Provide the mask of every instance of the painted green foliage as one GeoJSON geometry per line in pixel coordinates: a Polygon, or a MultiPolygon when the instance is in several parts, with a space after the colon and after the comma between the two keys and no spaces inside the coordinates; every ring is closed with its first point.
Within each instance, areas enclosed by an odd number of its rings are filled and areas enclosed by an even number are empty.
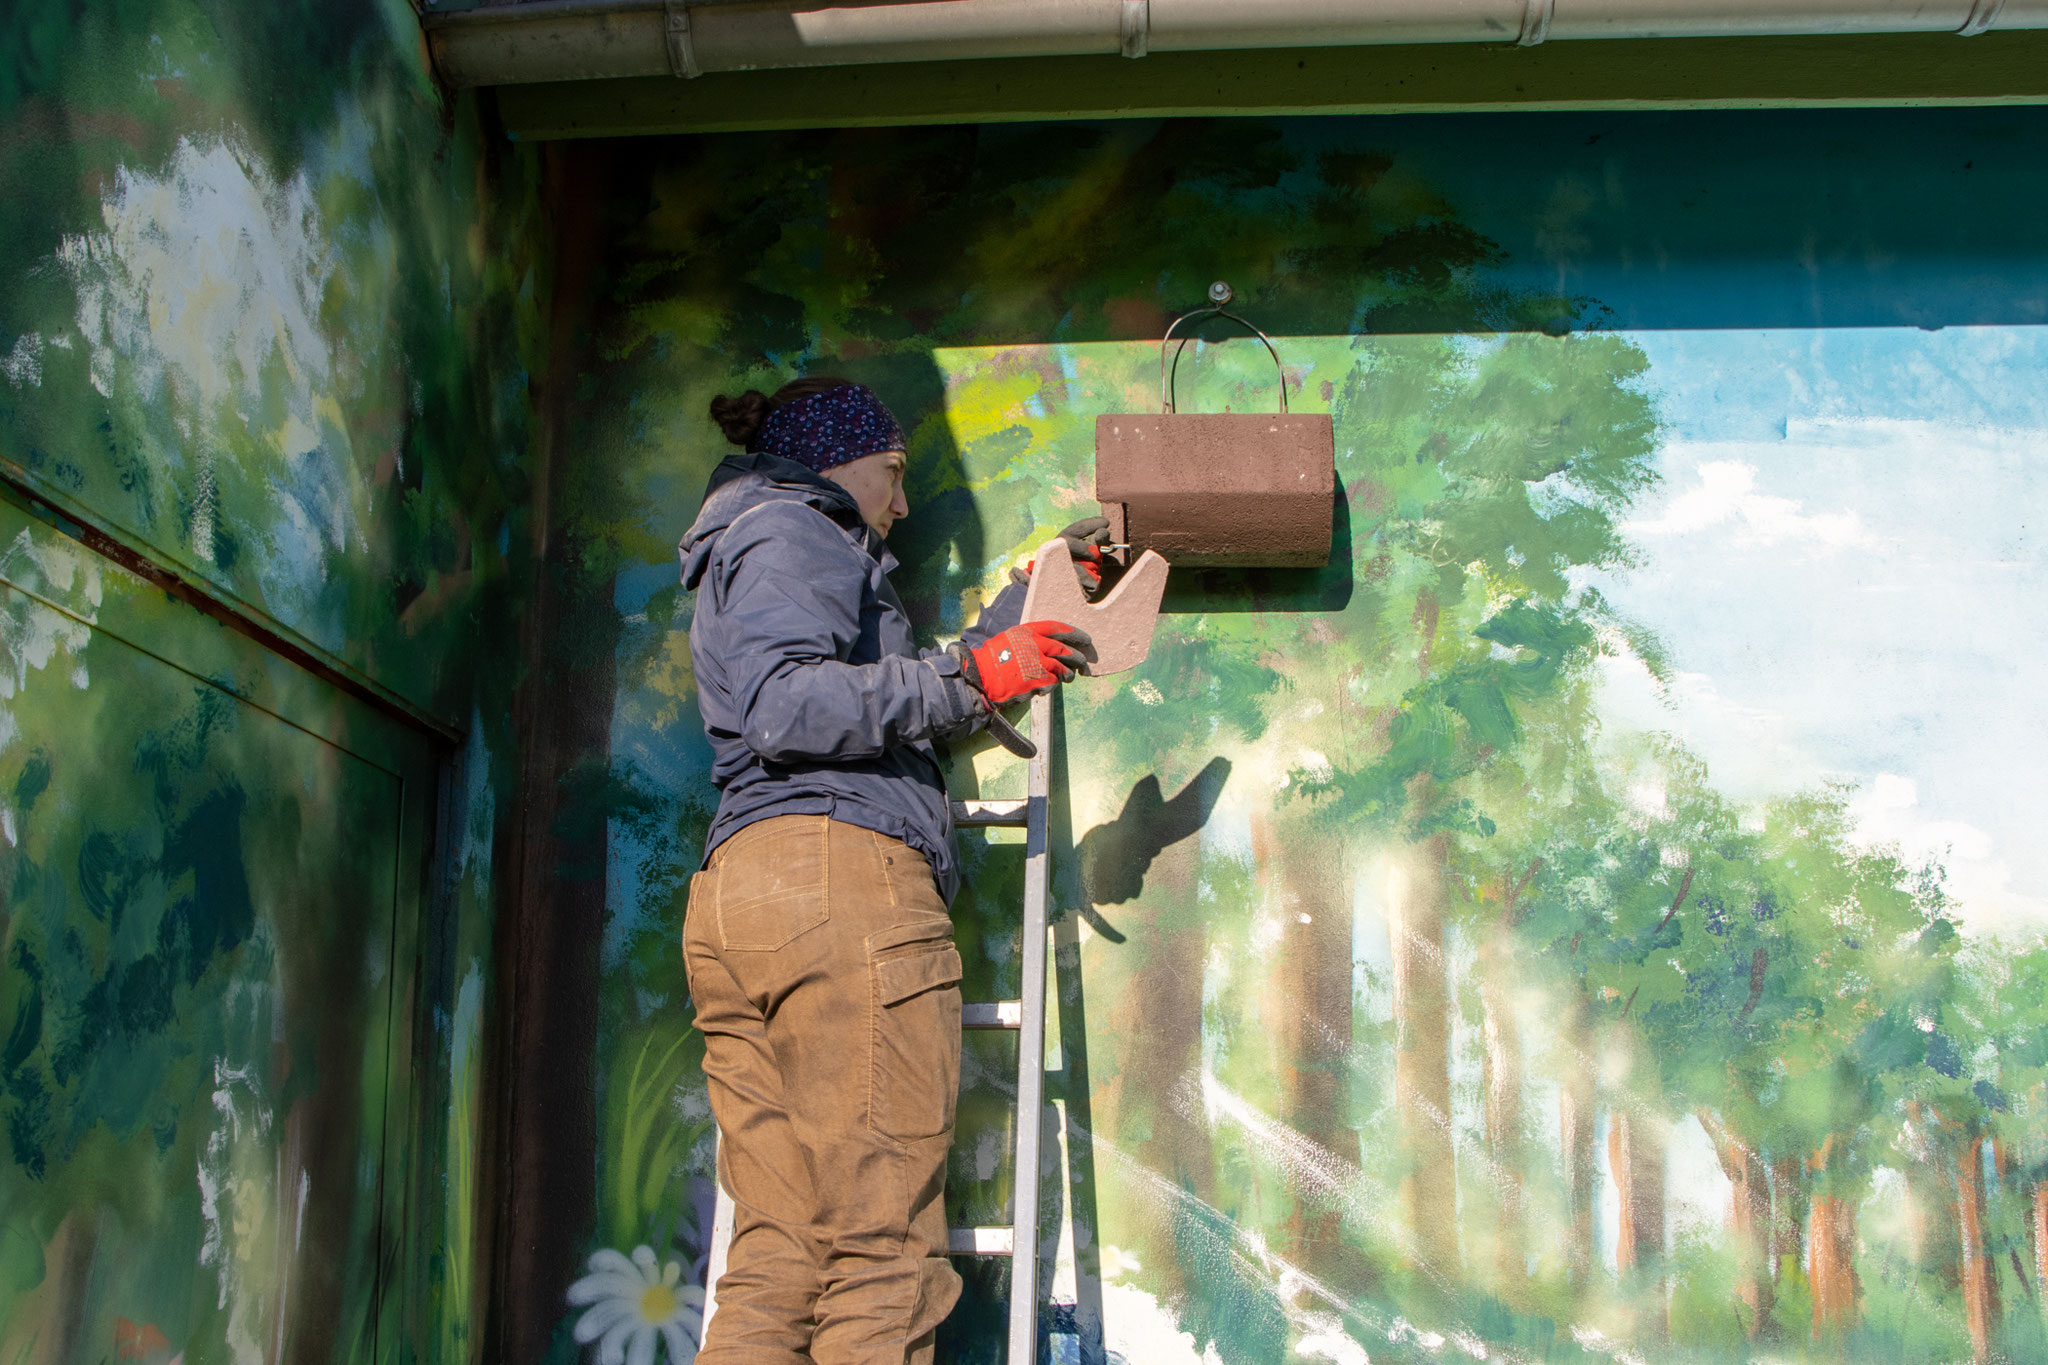
{"type": "MultiPolygon", "coordinates": [[[[737,137],[680,142],[651,156],[637,224],[615,241],[592,380],[610,400],[598,443],[613,461],[594,522],[625,614],[612,754],[663,817],[617,824],[601,1055],[607,1087],[638,1096],[650,1056],[680,1055],[686,993],[673,949],[680,885],[711,808],[684,644],[689,607],[662,552],[687,525],[718,447],[702,412],[711,395],[818,371],[872,382],[911,424],[913,514],[892,539],[912,612],[942,639],[1054,528],[1090,510],[1093,417],[1156,402],[1156,335],[1222,273],[1281,344],[1294,408],[1333,414],[1342,496],[1330,569],[1177,574],[1151,659],[1133,675],[1065,692],[1056,1098],[1068,1236],[1054,1284],[1056,1330],[1140,1359],[1436,1358],[1452,1340],[1560,1360],[1631,1350],[1730,1360],[1761,1350],[1936,1360],[1972,1348],[1966,1276],[1944,1279],[1941,1230],[1899,1234],[1899,1217],[1935,1226],[1995,1134],[2009,1153],[1985,1205],[1990,1255],[2020,1226],[2042,1137],[2020,1115],[2033,1061],[1993,1062],[1980,1029],[2031,1039],[2028,1008],[1959,941],[1939,871],[1857,841],[1841,790],[1789,791],[1759,811],[1719,795],[1699,759],[1671,743],[1606,733],[1595,706],[1595,661],[1624,655],[1659,673],[1668,649],[1595,590],[1632,555],[1626,524],[1654,487],[1661,433],[1646,356],[1625,337],[1579,329],[1599,305],[1501,288],[1502,254],[1363,124],[1221,122],[737,137]],[[1709,1142],[1743,1204],[1713,1236],[1667,1236],[1666,1145],[1709,1142]],[[1917,1295],[1943,1307],[1915,1321],[1892,1310],[1917,1295]]],[[[701,1249],[686,1210],[706,1197],[703,1092],[685,1076],[677,1180],[659,1191],[644,1178],[652,1142],[623,1121],[601,1133],[602,1241],[687,1258],[701,1249]]],[[[952,1195],[957,1222],[1000,1219],[1007,1195],[1007,1045],[971,1040],[952,1195]]],[[[956,910],[971,999],[1014,990],[1016,850],[968,836],[968,888],[956,910]]],[[[1271,403],[1271,361],[1219,329],[1182,366],[1184,407],[1271,403]]],[[[961,1359],[991,1358],[1003,1277],[976,1270],[947,1347],[961,1359]]],[[[955,795],[1013,791],[1022,774],[986,748],[954,757],[955,795]]],[[[2005,1309],[1975,1340],[2021,1350],[2040,1333],[2007,1272],[2005,1309]]]]}
{"type": "MultiPolygon", "coordinates": [[[[560,157],[554,189],[430,85],[409,10],[26,1],[0,19],[0,169],[13,199],[0,228],[0,453],[42,489],[423,707],[475,724],[443,790],[439,916],[419,927],[419,753],[367,715],[8,509],[0,746],[0,1105],[10,1161],[0,1184],[0,1360],[230,1359],[271,1351],[478,1359],[495,1201],[484,1042],[507,1000],[489,968],[494,894],[493,834],[516,804],[553,813],[547,888],[601,901],[594,1121],[559,1144],[590,1167],[596,1216],[554,1260],[594,1258],[553,1336],[566,1361],[582,1307],[644,1277],[633,1311],[688,1326],[707,1223],[711,1131],[675,933],[712,804],[672,552],[720,450],[703,410],[712,395],[824,370],[874,383],[911,428],[913,514],[892,541],[919,628],[946,639],[1045,535],[1090,510],[1093,417],[1156,403],[1156,335],[1223,273],[1282,347],[1293,406],[1333,416],[1341,491],[1327,570],[1178,573],[1147,664],[1063,693],[1057,847],[1055,1337],[1136,1360],[1949,1358],[2039,1353],[2043,957],[1970,938],[1940,866],[1860,838],[1840,786],[1738,801],[1679,743],[1609,730],[1596,683],[1604,660],[1668,676],[1668,650],[1599,591],[1628,561],[1666,437],[1646,341],[1598,329],[1601,301],[1546,294],[1402,148],[1404,123],[1220,121],[719,137],[560,157]],[[1724,1226],[1667,1218],[1685,1144],[1705,1150],[1731,1193],[1724,1226]],[[533,548],[546,610],[521,613],[533,548]]],[[[972,1040],[951,1193],[957,1222],[997,1221],[1008,1198],[1009,1040],[972,1040]]],[[[1019,854],[1002,836],[968,836],[958,923],[970,999],[1014,994],[1019,854]]],[[[1266,353],[1218,328],[1185,358],[1184,405],[1252,410],[1274,401],[1266,353]]],[[[952,1359],[994,1359],[1004,1277],[979,1267],[945,1342],[952,1359]]],[[[953,755],[955,795],[1014,793],[1022,773],[986,745],[953,755]]]]}
{"type": "Polygon", "coordinates": [[[246,641],[201,629],[147,587],[9,508],[4,563],[7,717],[6,973],[0,978],[6,1142],[3,1348],[8,1359],[76,1359],[246,1356],[271,1341],[328,1340],[343,1358],[372,1354],[397,917],[400,907],[402,779],[376,735],[303,686],[280,689],[246,641]]]}
{"type": "Polygon", "coordinates": [[[475,666],[519,612],[511,561],[527,547],[528,374],[544,351],[539,304],[547,292],[534,157],[484,138],[473,102],[448,103],[427,71],[414,13],[404,3],[246,5],[179,0],[84,5],[28,0],[0,16],[0,456],[43,497],[422,710],[474,728],[449,790],[444,921],[421,929],[434,757],[419,740],[4,503],[0,556],[0,1127],[0,1361],[368,1359],[398,1347],[453,1360],[473,1350],[478,1261],[472,1235],[495,768],[508,754],[510,670],[475,666]]]}
{"type": "Polygon", "coordinates": [[[538,241],[517,156],[490,157],[466,107],[449,130],[407,6],[377,2],[338,15],[328,7],[166,3],[99,6],[31,3],[9,8],[10,40],[0,52],[0,118],[9,127],[0,166],[11,204],[0,238],[6,361],[0,453],[91,513],[420,705],[463,719],[469,610],[504,570],[498,531],[522,486],[527,365],[537,352],[536,315],[515,305],[546,286],[532,274],[538,241]]]}

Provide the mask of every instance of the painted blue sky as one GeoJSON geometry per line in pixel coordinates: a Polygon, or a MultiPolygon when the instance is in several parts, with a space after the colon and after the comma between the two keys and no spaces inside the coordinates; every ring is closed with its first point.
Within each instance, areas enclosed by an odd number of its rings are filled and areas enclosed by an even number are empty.
{"type": "Polygon", "coordinates": [[[1855,809],[1866,838],[1899,842],[1911,856],[1942,856],[1966,923],[1987,933],[2048,932],[2048,859],[2036,835],[2048,813],[2048,729],[2040,705],[2048,574],[2040,530],[2048,507],[2048,388],[2027,379],[2048,372],[2048,327],[2012,327],[1671,331],[1634,334],[1652,361],[1651,381],[1666,423],[1662,488],[1641,504],[1630,530],[1642,563],[1603,585],[1620,608],[1655,630],[1669,648],[1674,676],[1663,690],[1632,660],[1610,663],[1603,684],[1611,723],[1671,731],[1707,760],[1718,786],[1737,799],[1756,800],[1835,777],[1859,784],[1855,809]]]}

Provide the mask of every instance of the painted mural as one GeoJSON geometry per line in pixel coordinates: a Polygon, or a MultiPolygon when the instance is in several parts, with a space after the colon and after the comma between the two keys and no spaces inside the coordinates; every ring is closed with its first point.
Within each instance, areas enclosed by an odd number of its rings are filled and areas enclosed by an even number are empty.
{"type": "Polygon", "coordinates": [[[268,672],[245,640],[180,619],[186,609],[9,507],[1,524],[8,766],[6,1048],[5,1295],[0,1351],[10,1360],[250,1360],[331,1350],[337,1360],[375,1357],[386,1178],[399,917],[418,913],[401,880],[421,850],[404,848],[403,813],[431,790],[333,703],[268,672]]]}
{"type": "MultiPolygon", "coordinates": [[[[221,0],[19,1],[0,19],[0,452],[11,488],[0,513],[0,1362],[347,1360],[685,1361],[700,1325],[713,1140],[678,952],[680,895],[713,809],[672,550],[721,451],[702,412],[712,394],[822,370],[873,383],[912,429],[912,515],[894,539],[919,629],[947,639],[1047,534],[1090,509],[1093,418],[1156,402],[1156,336],[1220,275],[1280,343],[1291,406],[1334,417],[1341,489],[1328,569],[1177,573],[1148,664],[1062,694],[1047,1158],[1048,1358],[1065,1363],[2048,1359],[2048,926],[2037,673],[2042,458],[2048,457],[2048,119],[2026,110],[1123,123],[677,139],[530,152],[491,137],[484,108],[435,90],[405,4],[233,6],[221,0]],[[83,549],[66,509],[468,738],[451,753],[83,549]]],[[[972,1037],[951,1184],[957,1223],[1005,1218],[1013,1043],[972,1037]]],[[[1004,833],[965,835],[968,887],[955,911],[971,999],[1015,994],[1021,849],[1004,833]]],[[[1244,412],[1274,401],[1265,352],[1215,329],[1186,356],[1183,399],[1244,412]]],[[[947,1359],[995,1361],[1007,1275],[980,1264],[945,1335],[947,1359]]],[[[957,796],[1016,794],[1024,776],[999,750],[952,755],[957,796]]]]}
{"type": "Polygon", "coordinates": [[[472,1359],[484,1300],[473,1225],[492,915],[490,864],[515,673],[476,660],[517,618],[530,491],[530,372],[540,351],[546,236],[537,228],[537,158],[483,137],[474,104],[444,105],[404,3],[242,5],[205,0],[21,1],[0,11],[0,461],[0,1068],[0,1362],[472,1359]],[[442,746],[85,548],[98,533],[323,661],[470,735],[442,781],[442,746]],[[438,837],[443,877],[427,877],[438,837]]]}
{"type": "MultiPolygon", "coordinates": [[[[558,1359],[684,1357],[708,1212],[711,1135],[676,944],[681,890],[712,808],[671,553],[720,450],[702,412],[712,394],[822,370],[872,383],[912,426],[912,515],[892,540],[920,627],[943,639],[1053,530],[1090,510],[1093,418],[1157,402],[1156,336],[1221,276],[1281,346],[1292,407],[1334,416],[1341,495],[1327,570],[1177,572],[1148,663],[1063,692],[1056,817],[1056,1010],[1048,1046],[1049,1358],[1143,1362],[2018,1360],[2048,1358],[2048,951],[2039,844],[2041,720],[2032,701],[2048,351],[2047,160],[2037,111],[1140,123],[727,137],[638,145],[596,322],[590,437],[608,467],[589,505],[620,622],[611,724],[595,1226],[556,1337],[558,1359]],[[639,1316],[591,1307],[622,1285],[662,1286],[639,1316]]],[[[950,1196],[957,1224],[1004,1219],[1012,1043],[971,1037],[950,1196]]],[[[955,910],[970,999],[1014,992],[1020,852],[1001,835],[965,835],[969,886],[955,910]]],[[[1186,357],[1182,399],[1243,412],[1274,403],[1272,362],[1219,328],[1186,357]]],[[[977,1266],[943,1347],[957,1361],[998,1360],[1005,1270],[977,1266]]],[[[1019,793],[1023,773],[998,750],[953,755],[955,795],[1019,793]]]]}
{"type": "Polygon", "coordinates": [[[8,7],[0,50],[0,171],[10,198],[0,241],[6,458],[174,565],[395,691],[459,724],[469,706],[467,664],[476,598],[501,575],[508,503],[524,493],[528,370],[538,352],[535,262],[531,162],[489,152],[471,106],[447,110],[420,53],[416,19],[403,2],[249,7],[187,0],[96,6],[28,0],[8,7]]]}

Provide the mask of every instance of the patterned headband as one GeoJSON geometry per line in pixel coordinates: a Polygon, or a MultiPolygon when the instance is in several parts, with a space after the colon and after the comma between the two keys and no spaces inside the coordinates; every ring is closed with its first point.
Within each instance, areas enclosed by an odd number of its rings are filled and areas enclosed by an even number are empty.
{"type": "Polygon", "coordinates": [[[896,419],[868,387],[850,384],[798,399],[774,409],[763,422],[754,447],[756,451],[789,459],[818,472],[879,452],[906,449],[905,437],[896,419]]]}

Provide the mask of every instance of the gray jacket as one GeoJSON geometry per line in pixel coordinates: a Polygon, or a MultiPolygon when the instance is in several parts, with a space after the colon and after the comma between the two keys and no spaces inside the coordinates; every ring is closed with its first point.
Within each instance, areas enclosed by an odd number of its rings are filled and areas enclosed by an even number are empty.
{"type": "MultiPolygon", "coordinates": [[[[700,514],[680,545],[683,587],[698,594],[690,638],[700,709],[714,752],[713,778],[722,798],[706,839],[706,855],[746,824],[785,814],[822,814],[892,836],[925,854],[949,904],[960,884],[953,826],[936,745],[972,734],[987,723],[982,701],[961,676],[957,659],[943,650],[917,648],[908,616],[887,575],[898,564],[883,540],[865,525],[850,493],[797,463],[767,454],[729,456],[713,472],[700,514]]],[[[963,638],[971,647],[1017,623],[1025,590],[1014,583],[997,596],[963,638]]]]}

